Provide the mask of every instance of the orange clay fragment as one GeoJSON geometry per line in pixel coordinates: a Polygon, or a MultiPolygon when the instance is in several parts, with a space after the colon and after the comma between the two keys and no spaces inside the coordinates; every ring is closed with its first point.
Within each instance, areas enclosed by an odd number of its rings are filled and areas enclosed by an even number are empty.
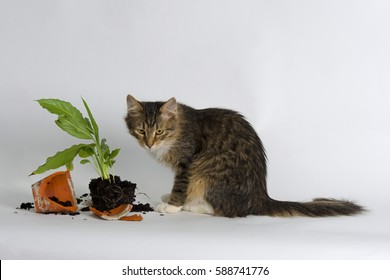
{"type": "Polygon", "coordinates": [[[92,212],[96,215],[103,219],[108,220],[117,220],[124,216],[128,214],[132,207],[132,205],[130,204],[124,204],[112,209],[104,211],[100,211],[95,208],[91,206],[89,207],[92,212]]]}
{"type": "Polygon", "coordinates": [[[142,221],[143,219],[143,217],[142,216],[138,214],[133,214],[135,215],[121,217],[119,220],[124,221],[142,221]]]}

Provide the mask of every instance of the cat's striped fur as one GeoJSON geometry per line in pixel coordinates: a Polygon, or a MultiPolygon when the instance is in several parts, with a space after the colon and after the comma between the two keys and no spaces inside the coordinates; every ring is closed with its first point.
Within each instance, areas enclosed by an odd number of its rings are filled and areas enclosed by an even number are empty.
{"type": "Polygon", "coordinates": [[[249,215],[288,216],[303,216],[316,217],[358,214],[365,210],[360,206],[347,200],[323,199],[315,199],[309,202],[299,202],[279,201],[272,199],[268,196],[266,184],[266,157],[262,142],[250,124],[241,115],[234,111],[214,108],[198,110],[179,103],[173,98],[165,102],[140,102],[130,95],[127,98],[128,112],[126,121],[130,134],[136,138],[142,147],[148,150],[158,160],[174,169],[176,176],[169,200],[158,207],[158,211],[171,213],[183,210],[229,217],[241,217],[249,215]]]}

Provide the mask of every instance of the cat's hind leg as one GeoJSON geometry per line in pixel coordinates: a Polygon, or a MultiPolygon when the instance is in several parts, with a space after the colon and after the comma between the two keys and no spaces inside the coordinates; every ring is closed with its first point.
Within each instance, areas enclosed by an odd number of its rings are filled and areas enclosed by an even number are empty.
{"type": "Polygon", "coordinates": [[[207,180],[199,176],[191,176],[189,182],[186,200],[182,209],[189,212],[197,213],[213,215],[214,214],[214,210],[210,203],[205,200],[205,191],[207,187],[207,180]]]}
{"type": "Polygon", "coordinates": [[[201,198],[197,198],[199,199],[194,199],[187,202],[185,204],[183,207],[183,210],[186,211],[196,213],[205,214],[214,215],[214,210],[212,206],[205,200],[201,198]]]}

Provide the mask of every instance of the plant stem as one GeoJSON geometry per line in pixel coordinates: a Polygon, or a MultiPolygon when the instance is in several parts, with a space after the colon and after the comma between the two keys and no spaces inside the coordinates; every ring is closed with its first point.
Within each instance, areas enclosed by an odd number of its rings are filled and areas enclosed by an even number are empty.
{"type": "Polygon", "coordinates": [[[102,149],[100,143],[100,141],[98,133],[94,133],[94,139],[96,146],[97,152],[96,157],[100,171],[100,175],[102,179],[109,180],[110,180],[110,175],[105,164],[104,163],[104,157],[102,149]]]}
{"type": "Polygon", "coordinates": [[[92,160],[92,164],[95,170],[98,174],[101,178],[102,177],[100,165],[99,166],[98,160],[96,154],[92,156],[91,155],[92,160]]]}

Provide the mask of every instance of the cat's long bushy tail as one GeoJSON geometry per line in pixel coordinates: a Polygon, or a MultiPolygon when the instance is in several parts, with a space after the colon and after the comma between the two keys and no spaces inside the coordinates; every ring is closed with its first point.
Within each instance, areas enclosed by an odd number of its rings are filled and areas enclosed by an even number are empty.
{"type": "Polygon", "coordinates": [[[353,215],[361,213],[365,211],[364,207],[347,200],[341,200],[322,198],[317,198],[312,201],[308,202],[300,202],[280,201],[274,200],[270,198],[267,202],[267,206],[263,214],[271,216],[288,217],[297,216],[320,217],[334,216],[347,215],[353,215]]]}

